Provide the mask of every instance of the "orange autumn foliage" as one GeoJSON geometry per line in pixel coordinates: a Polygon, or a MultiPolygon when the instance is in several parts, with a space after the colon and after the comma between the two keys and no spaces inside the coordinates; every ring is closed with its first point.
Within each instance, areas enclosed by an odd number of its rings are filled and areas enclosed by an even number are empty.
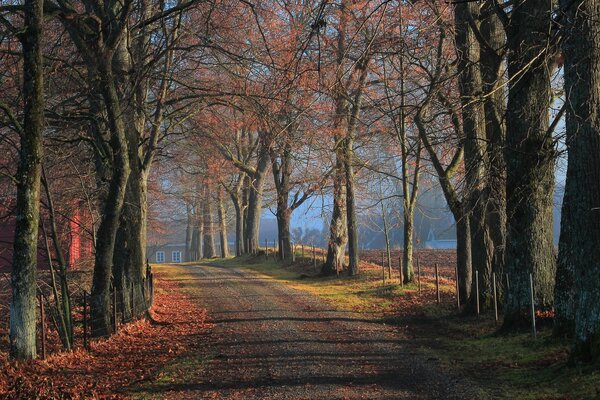
{"type": "Polygon", "coordinates": [[[0,354],[0,398],[19,399],[120,399],[127,398],[126,390],[129,386],[153,379],[157,370],[168,362],[194,348],[197,344],[198,333],[205,331],[211,327],[206,321],[206,310],[201,309],[186,296],[174,290],[177,283],[161,280],[160,274],[156,274],[158,287],[162,289],[156,294],[155,303],[151,310],[152,321],[142,320],[123,326],[117,334],[106,340],[92,342],[90,352],[81,349],[68,353],[58,353],[45,360],[36,360],[24,363],[10,362],[6,353],[0,354]]]}

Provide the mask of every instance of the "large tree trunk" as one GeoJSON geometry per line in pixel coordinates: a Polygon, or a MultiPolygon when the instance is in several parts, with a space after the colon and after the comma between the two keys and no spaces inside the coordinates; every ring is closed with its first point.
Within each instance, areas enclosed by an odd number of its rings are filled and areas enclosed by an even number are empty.
{"type": "MultiPolygon", "coordinates": [[[[478,62],[480,55],[480,45],[468,20],[476,21],[479,5],[473,2],[460,2],[455,4],[455,35],[456,49],[458,58],[459,86],[462,108],[463,127],[465,138],[465,177],[467,194],[465,196],[469,221],[471,244],[471,253],[472,264],[479,272],[479,281],[480,297],[485,305],[489,305],[492,294],[491,287],[491,281],[493,245],[487,226],[487,203],[488,194],[486,188],[487,168],[487,154],[485,146],[485,117],[483,104],[478,98],[482,90],[482,79],[480,67],[478,62]]],[[[475,296],[471,297],[471,305],[475,300],[475,296]]]]}
{"type": "Polygon", "coordinates": [[[348,230],[348,243],[349,273],[353,276],[359,274],[360,270],[358,227],[358,223],[356,213],[354,159],[354,142],[358,126],[358,120],[360,116],[362,105],[363,90],[367,75],[367,65],[369,60],[366,53],[361,60],[357,63],[356,68],[360,73],[353,96],[350,112],[348,116],[348,124],[346,138],[344,142],[345,152],[346,192],[346,206],[348,230]]]}
{"type": "MultiPolygon", "coordinates": [[[[584,0],[578,4],[567,9],[566,29],[566,39],[564,43],[565,65],[565,92],[569,107],[566,122],[568,157],[567,177],[562,218],[562,224],[569,227],[562,231],[559,259],[560,272],[567,279],[560,282],[562,308],[560,318],[564,321],[571,321],[573,308],[575,309],[575,339],[573,355],[577,361],[600,361],[600,245],[600,150],[600,26],[597,21],[600,11],[600,0],[584,0]],[[574,279],[574,288],[569,288],[572,270],[574,279]],[[570,297],[574,294],[574,306],[570,297]]],[[[566,9],[569,2],[563,1],[561,5],[566,9]]]]}
{"type": "Polygon", "coordinates": [[[507,291],[503,329],[513,329],[529,321],[529,273],[533,274],[536,304],[542,309],[551,307],[553,299],[555,264],[553,249],[554,144],[549,129],[549,108],[551,99],[550,82],[554,67],[554,52],[548,48],[552,26],[551,13],[553,3],[549,0],[518,1],[514,4],[507,36],[509,50],[508,57],[508,74],[512,83],[509,89],[507,112],[507,144],[506,155],[507,177],[507,220],[506,271],[509,276],[510,290],[507,291]]]}
{"type": "Polygon", "coordinates": [[[244,242],[245,244],[244,235],[244,214],[242,205],[239,199],[232,197],[232,201],[234,205],[236,220],[236,256],[241,256],[245,253],[245,249],[244,242]]]}
{"type": "Polygon", "coordinates": [[[93,336],[104,336],[109,334],[111,330],[110,293],[113,257],[115,246],[115,240],[126,191],[128,177],[130,172],[125,127],[122,118],[122,112],[112,70],[112,62],[110,53],[99,61],[99,67],[102,95],[104,99],[111,136],[111,145],[113,152],[113,163],[112,174],[109,189],[97,235],[95,262],[90,303],[91,307],[91,332],[93,336]]]}
{"type": "Polygon", "coordinates": [[[223,194],[221,189],[219,189],[218,194],[218,215],[220,227],[220,234],[221,256],[223,258],[229,257],[228,239],[227,220],[227,213],[225,205],[223,201],[223,194]]]}
{"type": "Polygon", "coordinates": [[[292,248],[290,236],[290,223],[291,219],[292,211],[288,206],[284,209],[278,210],[277,215],[278,238],[279,242],[279,257],[283,262],[287,259],[292,260],[292,248]]]}
{"type": "Polygon", "coordinates": [[[461,305],[466,303],[469,299],[471,295],[471,288],[473,280],[473,271],[471,255],[471,231],[469,218],[467,214],[463,215],[458,214],[454,215],[456,223],[457,245],[457,266],[459,293],[461,301],[461,305]]]}
{"type": "Polygon", "coordinates": [[[246,237],[249,247],[246,251],[251,253],[259,249],[259,232],[262,213],[262,200],[265,176],[268,168],[270,158],[266,144],[261,144],[258,161],[255,172],[250,181],[249,193],[248,198],[247,216],[245,220],[246,224],[246,237]]]}
{"type": "Polygon", "coordinates": [[[41,161],[43,149],[44,105],[42,43],[43,21],[43,2],[39,0],[25,0],[24,24],[25,30],[20,37],[22,45],[24,74],[23,92],[24,106],[24,119],[20,142],[20,156],[18,172],[15,236],[13,246],[13,263],[11,279],[12,287],[12,300],[10,304],[10,353],[14,359],[32,359],[36,357],[36,289],[37,255],[40,192],[41,170],[41,161]]]}
{"type": "MultiPolygon", "coordinates": [[[[574,248],[573,227],[574,223],[572,222],[573,212],[571,209],[571,204],[574,200],[571,195],[572,190],[578,191],[580,188],[572,188],[574,183],[569,180],[569,166],[567,169],[567,179],[562,206],[560,232],[560,237],[555,284],[555,299],[554,304],[555,314],[553,331],[556,336],[571,335],[574,333],[575,323],[575,303],[576,299],[575,286],[575,264],[578,260],[577,253],[581,250],[574,248]]],[[[575,161],[568,160],[569,164],[575,164],[575,161]]]]}
{"type": "Polygon", "coordinates": [[[333,210],[329,230],[329,237],[326,261],[322,268],[321,272],[325,275],[335,274],[345,268],[345,250],[348,238],[347,234],[346,193],[345,177],[343,159],[338,148],[336,151],[336,173],[334,174],[333,191],[333,210]]]}
{"type": "Polygon", "coordinates": [[[145,252],[145,215],[146,199],[144,177],[136,166],[137,156],[130,152],[130,157],[136,157],[134,162],[130,163],[131,171],[127,184],[127,188],[118,231],[113,261],[113,274],[116,289],[121,292],[121,310],[127,320],[140,316],[145,312],[143,287],[145,252]]]}
{"type": "MultiPolygon", "coordinates": [[[[358,275],[360,271],[359,258],[358,231],[358,223],[356,214],[355,195],[355,181],[353,165],[353,139],[349,136],[346,140],[346,155],[345,160],[346,182],[346,205],[348,232],[348,253],[349,263],[348,267],[350,275],[353,276],[358,275]]],[[[360,107],[360,105],[355,105],[355,107],[360,107]]]]}
{"type": "MultiPolygon", "coordinates": [[[[480,60],[484,99],[485,125],[487,144],[487,180],[486,184],[487,204],[486,224],[491,244],[492,257],[491,262],[492,270],[498,277],[502,277],[504,272],[506,232],[506,168],[503,155],[506,135],[503,119],[506,109],[504,88],[505,80],[502,68],[503,60],[503,50],[506,44],[505,33],[499,17],[494,13],[495,3],[491,0],[487,0],[483,11],[489,15],[481,21],[480,31],[486,43],[480,46],[480,60]]],[[[498,295],[501,298],[504,279],[497,279],[498,295]]]]}
{"type": "MultiPolygon", "coordinates": [[[[291,185],[290,180],[292,171],[291,168],[291,146],[289,142],[285,142],[277,151],[272,150],[270,154],[272,165],[272,171],[276,192],[276,197],[277,209],[276,214],[278,230],[279,253],[279,257],[283,262],[287,259],[292,259],[292,250],[290,230],[290,223],[293,210],[298,204],[297,202],[290,207],[289,200],[291,185]]],[[[287,132],[292,132],[294,128],[289,128],[287,132]]]]}

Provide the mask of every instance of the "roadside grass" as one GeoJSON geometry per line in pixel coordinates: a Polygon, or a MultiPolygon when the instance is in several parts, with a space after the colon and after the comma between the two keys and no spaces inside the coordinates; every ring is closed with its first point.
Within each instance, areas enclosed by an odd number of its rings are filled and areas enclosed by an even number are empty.
{"type": "Polygon", "coordinates": [[[201,376],[205,368],[212,359],[211,357],[192,354],[188,354],[179,357],[167,364],[163,365],[152,381],[143,385],[134,393],[130,393],[129,397],[133,399],[146,400],[163,399],[170,390],[172,386],[182,382],[194,382],[201,376]]]}
{"type": "Polygon", "coordinates": [[[572,366],[568,364],[569,340],[551,337],[551,327],[542,325],[535,340],[529,332],[509,335],[498,335],[492,314],[483,314],[478,318],[457,315],[453,281],[441,280],[442,305],[436,304],[435,283],[433,277],[423,277],[421,296],[415,283],[400,287],[398,275],[383,285],[381,267],[373,265],[361,266],[361,275],[357,277],[342,276],[322,277],[312,268],[311,260],[300,260],[292,265],[284,265],[272,259],[265,260],[264,256],[212,260],[210,264],[252,269],[265,277],[279,281],[291,287],[311,293],[328,301],[333,307],[346,311],[354,311],[405,327],[406,338],[449,369],[456,371],[481,389],[481,397],[493,399],[600,399],[600,370],[590,366],[572,366]]]}
{"type": "MultiPolygon", "coordinates": [[[[318,275],[310,263],[296,264],[283,266],[281,263],[270,258],[266,260],[263,256],[210,260],[212,265],[241,267],[242,268],[249,268],[267,277],[284,283],[291,287],[309,292],[325,299],[340,310],[368,313],[381,318],[393,310],[394,299],[418,288],[413,283],[402,288],[396,275],[387,280],[384,286],[381,268],[373,267],[366,269],[357,277],[341,276],[333,276],[325,277],[318,275]],[[299,264],[302,268],[297,268],[299,264]]],[[[423,283],[423,287],[429,287],[430,283],[423,283]]]]}

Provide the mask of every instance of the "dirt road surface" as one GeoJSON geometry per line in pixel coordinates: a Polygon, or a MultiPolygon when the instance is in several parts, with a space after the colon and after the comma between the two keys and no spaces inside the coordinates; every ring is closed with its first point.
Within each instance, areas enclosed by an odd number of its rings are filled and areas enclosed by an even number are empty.
{"type": "Polygon", "coordinates": [[[436,359],[427,357],[421,350],[414,348],[398,326],[386,325],[364,314],[337,311],[316,296],[292,288],[246,269],[205,265],[175,266],[165,278],[180,280],[181,287],[208,311],[214,326],[209,334],[202,338],[197,349],[173,365],[165,366],[165,378],[144,387],[141,397],[185,399],[477,399],[476,391],[451,371],[443,370],[436,359]]]}

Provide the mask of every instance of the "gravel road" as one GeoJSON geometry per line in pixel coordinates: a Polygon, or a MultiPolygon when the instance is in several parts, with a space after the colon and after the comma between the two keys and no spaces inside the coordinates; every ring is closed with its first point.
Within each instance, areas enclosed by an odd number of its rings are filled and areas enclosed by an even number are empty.
{"type": "Polygon", "coordinates": [[[181,362],[179,368],[184,370],[168,385],[155,386],[154,394],[163,398],[254,399],[478,399],[473,389],[455,374],[441,369],[436,359],[429,358],[413,346],[403,334],[401,328],[380,323],[363,314],[333,310],[326,302],[310,294],[294,289],[245,269],[207,265],[176,266],[182,285],[203,308],[207,308],[214,327],[202,341],[196,352],[181,362]]]}

